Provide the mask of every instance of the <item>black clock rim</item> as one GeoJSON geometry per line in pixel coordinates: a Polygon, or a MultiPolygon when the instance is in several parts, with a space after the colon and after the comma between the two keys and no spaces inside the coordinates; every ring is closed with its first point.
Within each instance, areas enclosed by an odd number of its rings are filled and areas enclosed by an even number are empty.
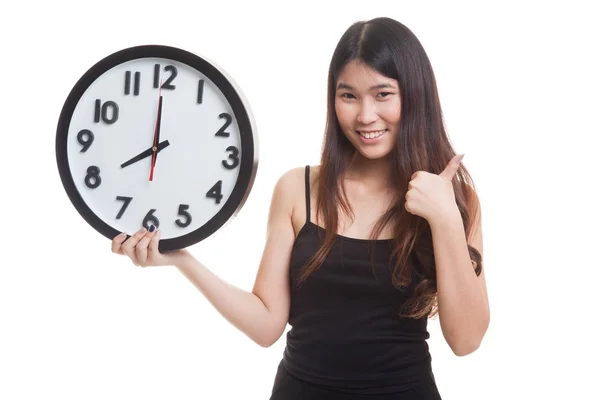
{"type": "Polygon", "coordinates": [[[155,57],[171,59],[185,64],[200,71],[218,86],[231,106],[239,127],[241,142],[241,155],[238,178],[231,194],[224,205],[207,223],[195,230],[184,235],[167,239],[161,239],[159,246],[160,251],[172,251],[188,247],[208,238],[216,232],[241,210],[252,187],[258,167],[257,149],[254,144],[257,140],[256,133],[252,123],[249,106],[245,104],[240,90],[235,88],[232,82],[216,65],[198,55],[183,49],[171,46],[152,44],[129,47],[110,54],[95,64],[84,73],[74,86],[65,101],[58,120],[55,145],[56,159],[61,181],[67,195],[75,208],[88,224],[105,237],[112,240],[120,232],[98,217],[86,204],[76,187],[69,166],[67,154],[67,141],[69,128],[74,110],[81,97],[92,83],[106,71],[122,63],[140,58],[155,57]]]}

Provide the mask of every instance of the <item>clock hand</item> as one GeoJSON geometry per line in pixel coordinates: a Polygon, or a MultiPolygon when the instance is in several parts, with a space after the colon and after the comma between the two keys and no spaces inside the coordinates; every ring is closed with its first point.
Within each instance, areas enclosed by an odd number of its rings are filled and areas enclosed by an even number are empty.
{"type": "MultiPolygon", "coordinates": [[[[153,153],[153,148],[148,148],[148,149],[140,153],[129,160],[121,164],[121,168],[123,168],[128,166],[147,157],[151,156],[154,152],[153,153]]],[[[168,140],[161,142],[157,147],[157,151],[155,152],[159,152],[163,149],[169,146],[170,144],[168,140]]]]}
{"type": "Polygon", "coordinates": [[[154,144],[152,150],[153,151],[152,156],[151,168],[150,172],[149,181],[153,181],[154,170],[157,158],[157,145],[159,142],[161,121],[162,111],[162,104],[163,98],[161,94],[162,81],[161,79],[161,83],[159,87],[159,100],[157,116],[155,131],[154,138],[154,144]]]}

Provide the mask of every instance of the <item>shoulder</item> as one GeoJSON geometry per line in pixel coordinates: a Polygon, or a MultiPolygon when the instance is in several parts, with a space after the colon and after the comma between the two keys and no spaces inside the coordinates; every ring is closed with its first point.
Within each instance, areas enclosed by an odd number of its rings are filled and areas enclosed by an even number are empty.
{"type": "Polygon", "coordinates": [[[295,200],[302,193],[304,178],[304,167],[296,167],[286,171],[279,176],[274,186],[272,197],[272,205],[276,207],[285,209],[290,213],[295,207],[295,200]]]}
{"type": "MultiPolygon", "coordinates": [[[[298,233],[305,222],[306,218],[306,166],[299,166],[288,170],[281,174],[275,185],[273,195],[273,207],[278,209],[290,216],[296,233],[298,233]]],[[[309,171],[309,180],[310,184],[309,191],[315,185],[318,172],[320,166],[310,166],[309,171]]]]}
{"type": "MultiPolygon", "coordinates": [[[[275,191],[281,190],[293,194],[303,193],[305,188],[306,178],[306,166],[298,166],[290,169],[284,172],[278,179],[275,186],[275,191]]],[[[310,165],[309,168],[309,179],[311,186],[314,184],[316,178],[317,178],[320,167],[319,165],[314,166],[310,165]]]]}

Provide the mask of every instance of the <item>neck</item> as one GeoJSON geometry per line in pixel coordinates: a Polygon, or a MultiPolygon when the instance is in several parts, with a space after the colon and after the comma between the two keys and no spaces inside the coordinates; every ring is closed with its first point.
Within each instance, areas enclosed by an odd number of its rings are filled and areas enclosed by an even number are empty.
{"type": "Polygon", "coordinates": [[[391,159],[389,156],[381,159],[368,159],[364,157],[358,152],[356,152],[350,162],[346,172],[346,180],[359,181],[368,186],[376,190],[387,190],[396,186],[391,182],[392,170],[391,159]]]}

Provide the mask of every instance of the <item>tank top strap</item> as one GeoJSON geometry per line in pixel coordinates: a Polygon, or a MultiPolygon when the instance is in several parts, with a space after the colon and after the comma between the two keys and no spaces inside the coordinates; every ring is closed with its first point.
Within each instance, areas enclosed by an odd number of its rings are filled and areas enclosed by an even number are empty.
{"type": "Polygon", "coordinates": [[[306,208],[306,223],[310,222],[311,218],[310,199],[310,166],[306,164],[305,171],[305,186],[306,208]]]}

